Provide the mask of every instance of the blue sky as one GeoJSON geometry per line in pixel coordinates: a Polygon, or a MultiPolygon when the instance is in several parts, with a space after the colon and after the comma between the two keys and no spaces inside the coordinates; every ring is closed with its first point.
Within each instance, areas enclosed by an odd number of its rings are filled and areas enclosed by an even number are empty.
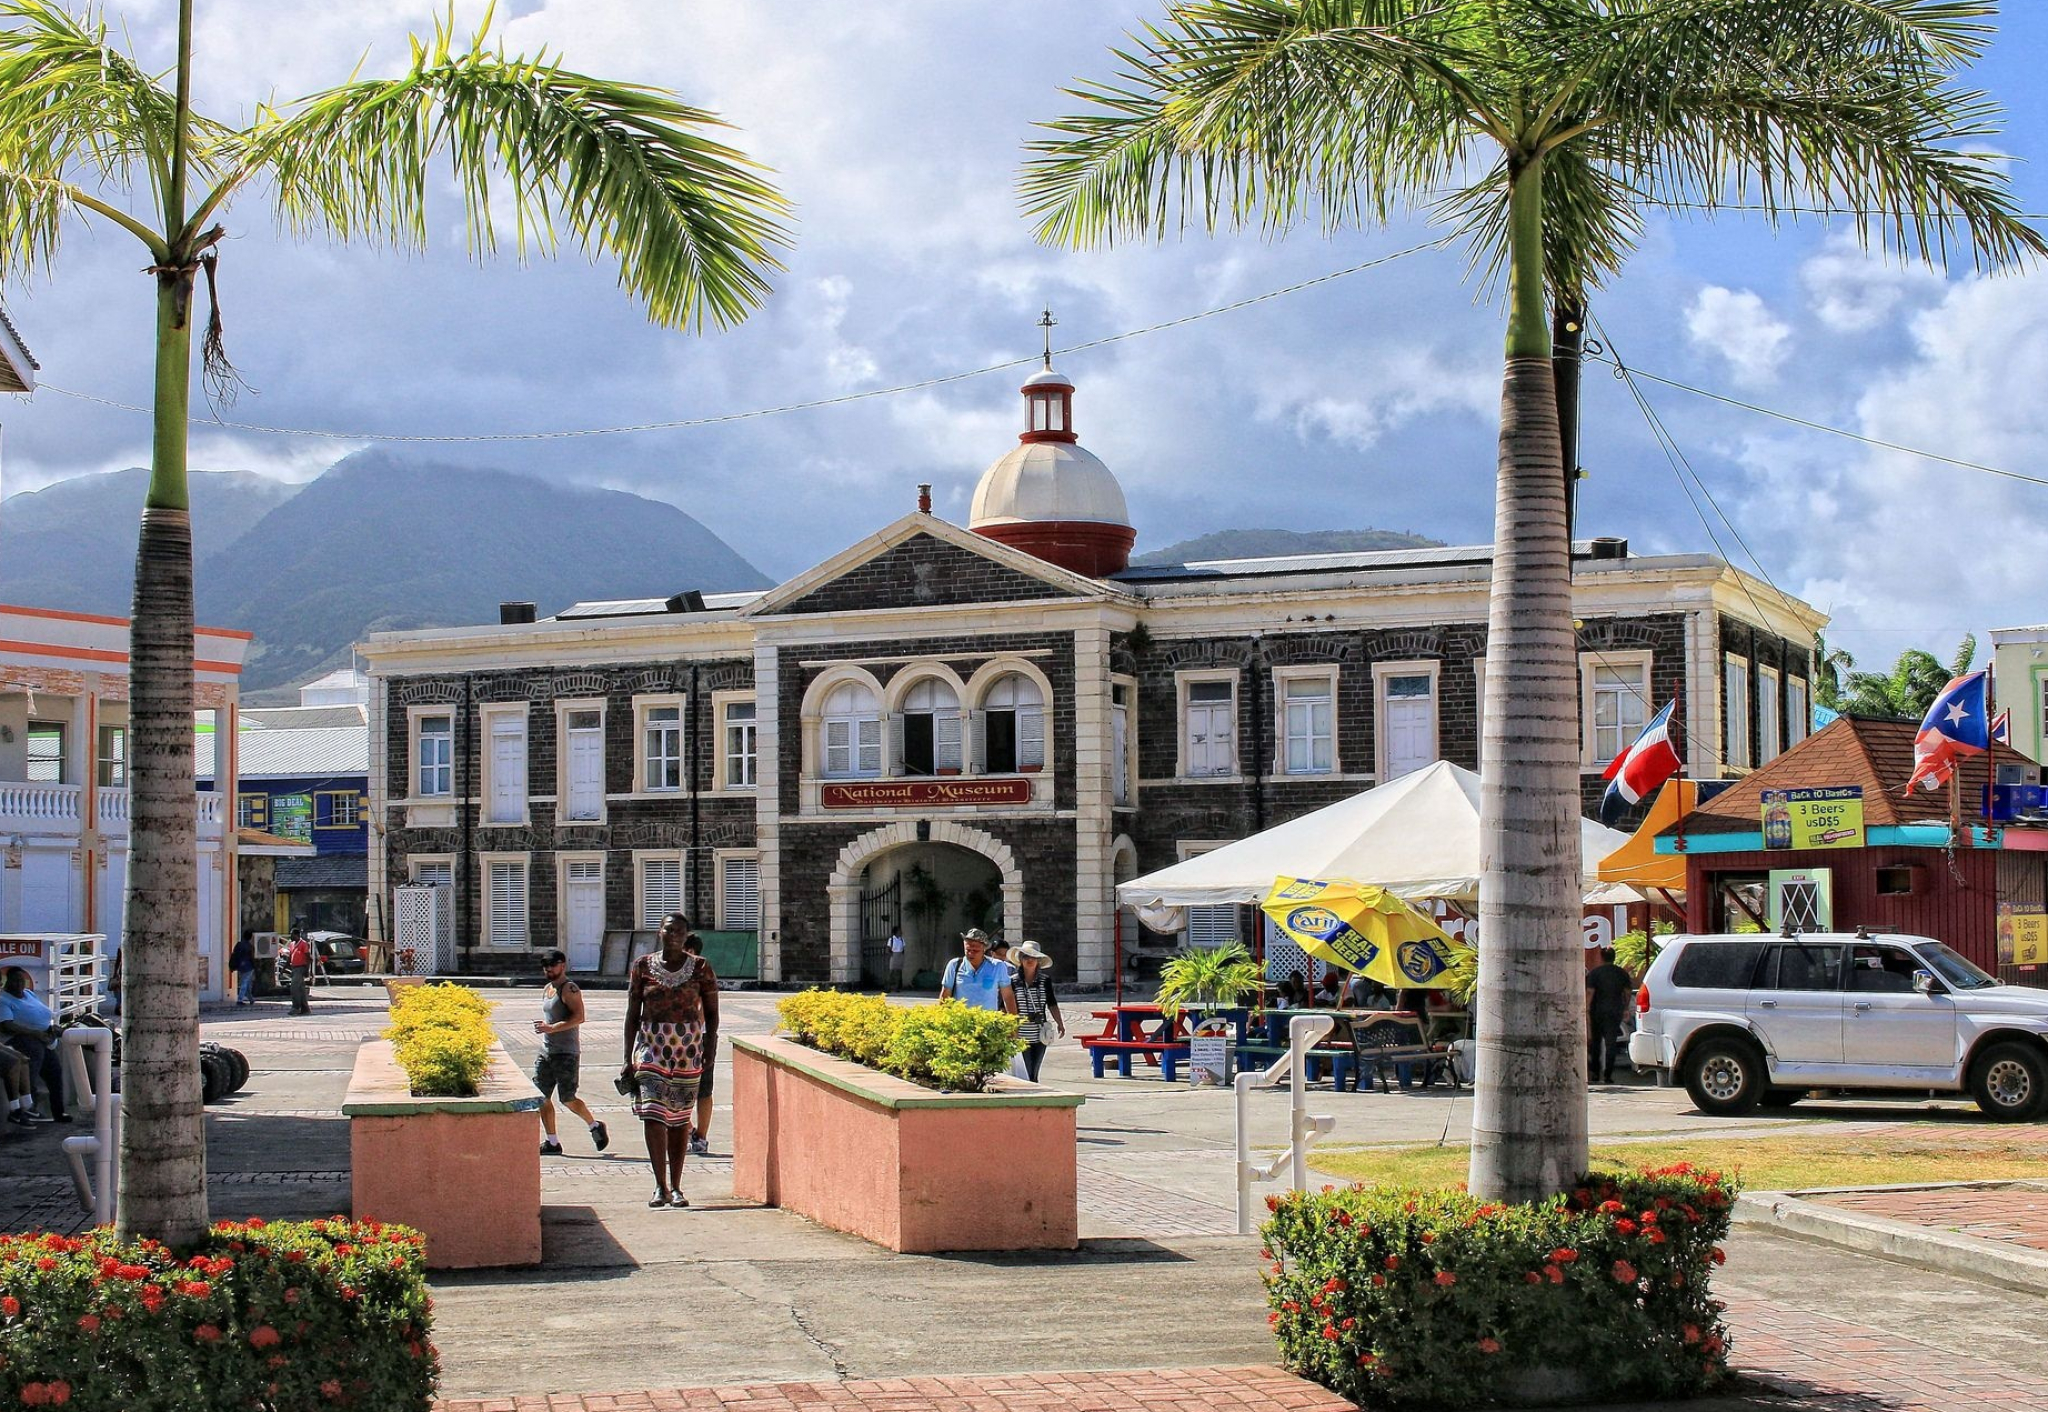
{"type": "MultiPolygon", "coordinates": [[[[572,67],[667,86],[725,115],[798,204],[797,243],[772,302],[742,329],[698,338],[650,326],[605,270],[581,260],[468,262],[452,209],[423,257],[282,240],[257,200],[233,209],[221,275],[230,351],[254,389],[227,416],[293,428],[448,436],[593,428],[775,407],[961,372],[1034,352],[1038,308],[1051,303],[1067,344],[1143,328],[1351,266],[1429,238],[1419,220],[1380,232],[1207,238],[1078,255],[1036,247],[1013,199],[1017,163],[1033,122],[1071,108],[1059,85],[1109,71],[1108,45],[1159,7],[1151,0],[635,3],[619,0],[530,0],[500,9],[512,48],[557,48],[572,67]]],[[[1454,252],[1419,256],[1232,313],[1067,357],[1081,436],[1123,479],[1143,549],[1228,526],[1405,528],[1464,543],[1488,537],[1502,314],[1454,252]]],[[[2048,270],[1986,279],[1881,263],[1817,224],[1772,232],[1751,216],[1711,224],[1655,217],[1639,254],[1594,307],[1613,347],[1637,368],[1833,426],[2025,473],[2048,465],[2048,270]]],[[[1702,526],[1624,386],[1595,368],[1586,383],[1582,532],[1626,535],[1641,552],[1723,548],[1836,615],[1830,638],[1875,663],[1916,642],[1946,653],[1964,630],[2048,620],[2048,490],[1867,448],[1650,385],[1645,391],[1730,522],[1702,526]]],[[[772,575],[793,574],[912,507],[917,482],[933,482],[940,514],[963,521],[976,476],[1015,440],[1018,376],[1003,372],[906,394],[686,431],[424,446],[421,454],[632,490],[684,507],[772,575]]],[[[200,0],[200,103],[221,118],[331,82],[354,66],[390,69],[434,11],[416,0],[200,0]]],[[[5,291],[49,385],[129,404],[147,401],[151,292],[134,243],[114,230],[74,227],[52,279],[5,291]]],[[[146,418],[50,391],[5,408],[7,491],[147,460],[146,418]]],[[[2012,2],[1979,82],[2004,102],[2023,207],[2048,212],[2048,111],[2035,76],[2048,45],[2048,6],[2012,2]]],[[[281,436],[195,428],[194,465],[306,478],[370,439],[281,436]]],[[[169,0],[121,6],[130,40],[152,62],[168,55],[169,0]]]]}

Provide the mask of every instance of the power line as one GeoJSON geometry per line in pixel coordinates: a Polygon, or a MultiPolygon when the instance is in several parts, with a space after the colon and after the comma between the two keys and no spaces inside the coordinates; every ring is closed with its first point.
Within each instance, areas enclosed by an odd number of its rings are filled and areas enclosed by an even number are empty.
{"type": "MultiPolygon", "coordinates": [[[[189,424],[272,435],[387,443],[462,443],[529,442],[700,428],[854,403],[932,388],[1038,362],[1042,355],[1034,354],[981,367],[871,390],[725,414],[591,428],[529,432],[445,434],[346,432],[245,423],[213,417],[190,417],[189,424]]],[[[1053,350],[1056,357],[1076,354],[1198,322],[1316,287],[1420,253],[1445,247],[1454,237],[1446,236],[1283,287],[1205,310],[1053,350]]],[[[70,389],[44,381],[39,386],[59,395],[132,413],[149,414],[152,409],[70,389]]]]}

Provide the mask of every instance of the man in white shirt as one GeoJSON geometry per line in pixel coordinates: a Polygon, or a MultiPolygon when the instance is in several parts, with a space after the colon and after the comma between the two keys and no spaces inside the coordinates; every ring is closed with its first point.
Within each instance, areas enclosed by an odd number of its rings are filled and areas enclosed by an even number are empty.
{"type": "Polygon", "coordinates": [[[902,990],[903,984],[905,946],[900,926],[893,927],[887,942],[888,952],[888,989],[893,990],[902,990]]]}

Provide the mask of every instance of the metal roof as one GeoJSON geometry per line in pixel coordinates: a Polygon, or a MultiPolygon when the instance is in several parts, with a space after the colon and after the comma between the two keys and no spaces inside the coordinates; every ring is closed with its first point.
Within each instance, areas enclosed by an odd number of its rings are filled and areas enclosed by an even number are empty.
{"type": "MultiPolygon", "coordinates": [[[[293,777],[322,778],[368,775],[369,740],[367,727],[358,725],[350,727],[243,730],[237,733],[238,772],[242,779],[293,777]]],[[[202,748],[199,779],[211,779],[210,748],[202,748]]]]}
{"type": "MultiPolygon", "coordinates": [[[[1132,583],[1169,580],[1222,579],[1269,575],[1356,570],[1393,570],[1409,568],[1490,564],[1493,552],[1491,544],[1483,545],[1423,547],[1393,550],[1337,552],[1225,560],[1192,561],[1184,564],[1135,566],[1112,577],[1117,581],[1132,583]]],[[[1590,541],[1575,541],[1571,549],[1575,559],[1590,556],[1590,541]]]]}
{"type": "Polygon", "coordinates": [[[267,730],[293,728],[318,728],[365,727],[367,723],[367,707],[360,703],[327,706],[243,707],[237,719],[244,730],[267,730]]]}
{"type": "Polygon", "coordinates": [[[570,621],[650,615],[654,616],[706,618],[717,616],[728,616],[759,599],[766,590],[708,594],[703,595],[704,609],[702,613],[671,613],[667,606],[668,599],[658,598],[589,601],[572,604],[546,621],[570,621]]]}
{"type": "Polygon", "coordinates": [[[7,313],[4,304],[0,304],[0,392],[25,393],[33,391],[35,382],[34,373],[39,369],[39,365],[27,348],[18,330],[7,313]]]}
{"type": "Polygon", "coordinates": [[[276,865],[274,885],[279,891],[330,888],[364,889],[367,885],[367,857],[362,854],[333,854],[313,857],[280,858],[276,865]]]}

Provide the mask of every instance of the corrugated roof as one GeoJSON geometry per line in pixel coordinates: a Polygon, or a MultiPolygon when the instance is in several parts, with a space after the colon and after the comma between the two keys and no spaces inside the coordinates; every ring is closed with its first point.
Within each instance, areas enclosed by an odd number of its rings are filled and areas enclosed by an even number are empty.
{"type": "Polygon", "coordinates": [[[40,366],[28,349],[18,330],[7,313],[4,304],[0,304],[0,391],[20,393],[32,392],[35,383],[34,374],[40,366]]]}
{"type": "Polygon", "coordinates": [[[367,858],[361,854],[332,854],[313,857],[283,858],[276,864],[274,885],[279,890],[306,890],[326,888],[367,888],[367,858]]]}
{"type": "Polygon", "coordinates": [[[263,707],[243,708],[237,718],[244,729],[314,728],[321,727],[363,727],[367,725],[367,707],[359,703],[324,706],[263,707]]]}
{"type": "MultiPolygon", "coordinates": [[[[1949,821],[1949,790],[1903,792],[1913,764],[1913,746],[1919,723],[1908,719],[1844,716],[1730,786],[1659,836],[1756,832],[1761,828],[1762,793],[1767,790],[1860,786],[1863,790],[1864,820],[1868,828],[1949,821]]],[[[1964,760],[1958,768],[1966,820],[1976,820],[1983,787],[1989,782],[1991,764],[2025,766],[2033,777],[2040,769],[2031,759],[2005,745],[1994,745],[1992,752],[1964,760]]]]}
{"type": "MultiPolygon", "coordinates": [[[[241,779],[254,779],[302,776],[311,779],[368,774],[369,738],[365,725],[337,728],[275,729],[242,730],[237,735],[238,768],[241,779]]],[[[211,779],[211,737],[201,737],[199,779],[211,779]]]]}
{"type": "Polygon", "coordinates": [[[759,599],[766,590],[703,594],[705,607],[702,613],[670,613],[665,598],[590,601],[573,604],[557,613],[549,621],[569,621],[649,615],[681,617],[705,617],[730,613],[759,599]]]}
{"type": "MultiPolygon", "coordinates": [[[[1493,556],[1492,544],[1426,547],[1373,551],[1350,551],[1236,559],[1193,561],[1184,564],[1135,566],[1110,577],[1115,582],[1133,584],[1195,580],[1224,580],[1275,575],[1360,571],[1377,571],[1490,564],[1493,556]]],[[[1629,558],[1592,559],[1593,541],[1579,540],[1571,544],[1575,567],[1626,565],[1629,558]]]]}

